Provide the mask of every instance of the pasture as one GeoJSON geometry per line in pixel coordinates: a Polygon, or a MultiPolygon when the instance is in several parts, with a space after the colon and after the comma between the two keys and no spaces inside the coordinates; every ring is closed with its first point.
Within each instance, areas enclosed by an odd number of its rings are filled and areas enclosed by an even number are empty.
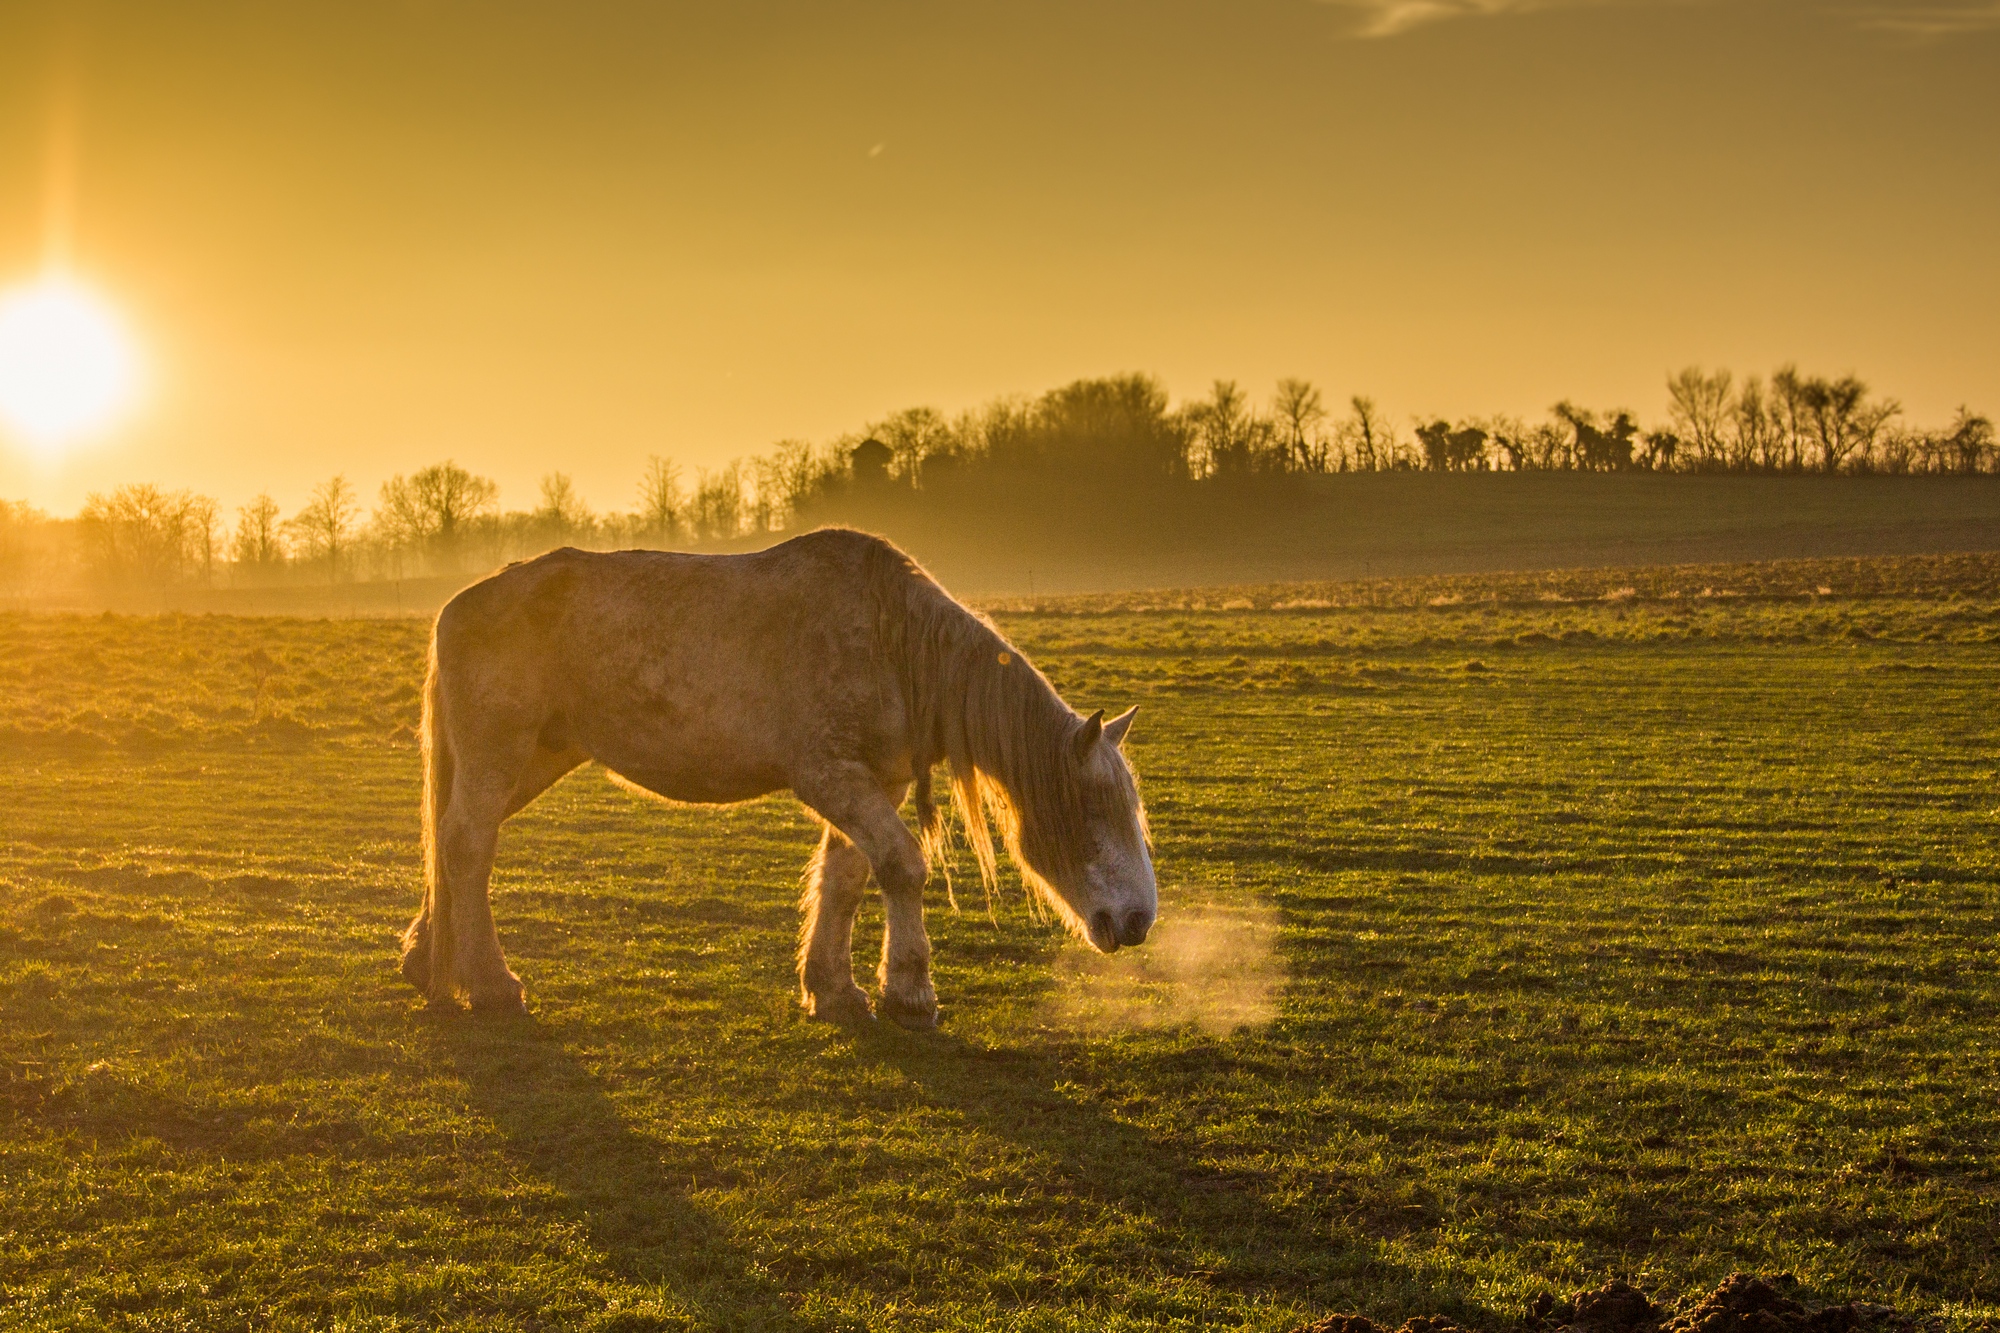
{"type": "MultiPolygon", "coordinates": [[[[788,797],[717,811],[647,803],[581,769],[503,832],[494,907],[532,1014],[510,1021],[430,1012],[396,975],[396,936],[418,899],[416,702],[426,626],[397,620],[0,616],[0,1327],[47,1329],[1288,1329],[1329,1309],[1509,1328],[1534,1296],[1624,1275],[1661,1294],[1698,1291],[1734,1269],[1792,1273],[1816,1300],[1879,1300],[1961,1329],[2000,1319],[2000,783],[2000,559],[1961,558],[1370,585],[1081,601],[995,608],[1002,626],[1080,707],[1142,705],[1130,750],[1149,802],[1164,900],[1156,942],[1095,964],[1008,891],[988,911],[968,861],[931,900],[942,1031],[848,1033],[802,1020],[793,995],[794,898],[813,829],[788,797]]],[[[881,919],[864,906],[856,963],[869,973],[881,919]]]]}

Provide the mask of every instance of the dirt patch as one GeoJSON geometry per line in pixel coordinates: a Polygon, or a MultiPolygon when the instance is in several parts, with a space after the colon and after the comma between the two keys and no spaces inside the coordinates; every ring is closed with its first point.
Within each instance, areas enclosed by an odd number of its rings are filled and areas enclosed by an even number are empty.
{"type": "MultiPolygon", "coordinates": [[[[1788,1275],[1767,1279],[1739,1272],[1697,1299],[1669,1309],[1623,1280],[1612,1280],[1596,1290],[1581,1292],[1565,1300],[1545,1292],[1530,1303],[1522,1323],[1529,1333],[1897,1333],[1914,1328],[1914,1321],[1889,1307],[1858,1302],[1814,1307],[1791,1295],[1795,1285],[1788,1275]]],[[[1331,1314],[1298,1327],[1294,1333],[1387,1333],[1382,1327],[1361,1315],[1331,1314]]],[[[1467,1333],[1461,1326],[1442,1316],[1420,1316],[1406,1321],[1396,1333],[1467,1333]]]]}
{"type": "Polygon", "coordinates": [[[297,885],[290,878],[252,873],[232,875],[221,881],[223,886],[233,891],[255,897],[275,897],[287,895],[295,891],[297,885]]]}
{"type": "MultiPolygon", "coordinates": [[[[1381,1326],[1363,1316],[1343,1314],[1331,1314],[1297,1327],[1293,1333],[1388,1333],[1381,1326]]],[[[1466,1328],[1443,1316],[1417,1316],[1406,1321],[1395,1333],[1472,1333],[1466,1328]]]]}

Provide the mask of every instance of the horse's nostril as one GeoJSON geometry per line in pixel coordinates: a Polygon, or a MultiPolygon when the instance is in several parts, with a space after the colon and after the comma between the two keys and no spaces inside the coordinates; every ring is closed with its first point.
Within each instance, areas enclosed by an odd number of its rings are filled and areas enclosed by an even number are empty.
{"type": "Polygon", "coordinates": [[[1117,940],[1117,932],[1112,914],[1106,910],[1099,910],[1091,917],[1091,933],[1100,941],[1108,942],[1117,940]]]}
{"type": "Polygon", "coordinates": [[[1123,945],[1138,945],[1145,940],[1153,920],[1152,914],[1142,909],[1135,909],[1126,916],[1123,928],[1118,935],[1119,942],[1123,945]]]}

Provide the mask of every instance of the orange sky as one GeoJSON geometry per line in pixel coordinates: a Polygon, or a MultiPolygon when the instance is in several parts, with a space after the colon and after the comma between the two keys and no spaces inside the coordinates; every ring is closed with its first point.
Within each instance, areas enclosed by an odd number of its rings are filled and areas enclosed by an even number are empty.
{"type": "Polygon", "coordinates": [[[126,427],[47,466],[0,439],[0,493],[68,513],[88,490],[134,479],[197,487],[234,504],[267,487],[289,509],[336,470],[371,497],[384,476],[448,456],[500,480],[506,503],[528,504],[539,474],[562,468],[598,506],[625,506],[648,453],[709,465],[792,436],[821,440],[905,405],[963,406],[1100,372],[1153,370],[1179,397],[1231,376],[1263,395],[1281,374],[1374,396],[1393,414],[1539,413],[1558,397],[1660,415],[1665,373],[1687,363],[1859,373],[1927,421],[1961,403],[2000,413],[2000,2],[1869,4],[1867,0],[1233,0],[677,5],[632,2],[15,3],[0,3],[0,286],[33,274],[42,261],[52,78],[66,60],[77,95],[74,261],[140,329],[154,368],[151,401],[126,427]]]}

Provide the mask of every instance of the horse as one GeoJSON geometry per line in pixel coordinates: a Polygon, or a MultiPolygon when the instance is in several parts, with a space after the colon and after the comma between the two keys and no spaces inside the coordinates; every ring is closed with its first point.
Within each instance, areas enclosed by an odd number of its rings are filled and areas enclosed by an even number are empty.
{"type": "Polygon", "coordinates": [[[909,556],[879,536],[827,527],[745,555],[560,549],[502,569],[453,596],[434,621],[421,709],[423,904],[403,935],[402,975],[438,1005],[523,1012],[526,990],[504,959],[487,891],[501,824],[578,765],[595,760],[622,784],[676,803],[731,804],[789,788],[823,825],[804,877],[797,962],[800,1004],[811,1017],[853,1026],[875,1022],[875,1009],[853,976],[852,925],[871,875],[881,892],[887,922],[878,974],[881,1012],[908,1029],[937,1025],[922,891],[946,835],[932,780],[939,764],[989,896],[996,886],[995,828],[1035,902],[1100,953],[1143,943],[1158,913],[1151,840],[1136,778],[1122,751],[1136,713],[1078,715],[998,628],[954,599],[909,556]],[[914,794],[915,831],[898,813],[914,794]]]}

